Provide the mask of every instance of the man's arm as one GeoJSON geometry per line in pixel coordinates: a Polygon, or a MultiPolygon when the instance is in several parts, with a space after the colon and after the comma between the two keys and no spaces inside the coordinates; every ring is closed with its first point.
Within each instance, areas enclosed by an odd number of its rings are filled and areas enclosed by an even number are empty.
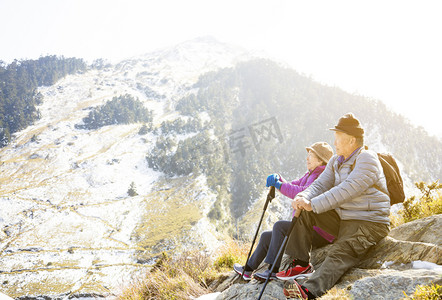
{"type": "Polygon", "coordinates": [[[379,172],[379,166],[375,152],[364,151],[357,157],[355,166],[353,170],[346,179],[338,185],[323,193],[311,199],[311,204],[312,208],[315,213],[322,213],[336,208],[360,195],[377,181],[379,172]]]}
{"type": "Polygon", "coordinates": [[[309,200],[319,195],[332,188],[335,180],[335,177],[333,167],[334,162],[338,156],[333,156],[330,160],[323,172],[319,176],[308,188],[298,194],[299,195],[296,196],[306,198],[304,199],[309,200]]]}
{"type": "Polygon", "coordinates": [[[311,207],[310,199],[314,198],[315,196],[319,195],[332,188],[335,179],[333,167],[333,164],[337,156],[331,158],[325,169],[319,176],[308,188],[301,192],[296,196],[292,202],[292,208],[296,210],[297,209],[304,209],[308,211],[312,211],[312,205],[311,207]]]}

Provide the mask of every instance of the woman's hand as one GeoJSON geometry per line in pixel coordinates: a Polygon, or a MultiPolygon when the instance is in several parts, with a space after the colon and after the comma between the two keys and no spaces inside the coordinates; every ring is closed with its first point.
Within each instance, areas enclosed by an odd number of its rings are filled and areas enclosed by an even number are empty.
{"type": "Polygon", "coordinates": [[[299,209],[303,209],[307,211],[312,211],[312,209],[311,202],[300,196],[296,196],[292,202],[292,208],[295,210],[299,209]]]}
{"type": "Polygon", "coordinates": [[[276,185],[278,182],[280,178],[279,174],[275,174],[277,173],[270,175],[267,177],[267,179],[266,187],[275,186],[276,188],[276,185]]]}

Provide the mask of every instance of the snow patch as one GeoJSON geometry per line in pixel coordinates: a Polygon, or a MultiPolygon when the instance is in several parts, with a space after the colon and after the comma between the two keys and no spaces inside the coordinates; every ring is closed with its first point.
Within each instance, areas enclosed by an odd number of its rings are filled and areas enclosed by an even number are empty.
{"type": "Polygon", "coordinates": [[[424,269],[431,270],[435,271],[439,273],[442,273],[442,266],[437,264],[425,261],[413,261],[412,264],[412,268],[415,269],[424,269]]]}
{"type": "Polygon", "coordinates": [[[383,269],[388,268],[395,263],[393,262],[395,261],[387,261],[383,263],[380,268],[383,269]]]}
{"type": "Polygon", "coordinates": [[[14,299],[0,292],[0,300],[12,300],[14,299]]]}

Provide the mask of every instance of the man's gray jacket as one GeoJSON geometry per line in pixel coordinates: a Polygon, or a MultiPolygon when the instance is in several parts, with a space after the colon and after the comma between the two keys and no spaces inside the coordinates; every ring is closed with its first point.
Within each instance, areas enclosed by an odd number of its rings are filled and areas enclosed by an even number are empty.
{"type": "Polygon", "coordinates": [[[298,194],[311,202],[313,212],[319,214],[330,210],[335,209],[342,220],[362,220],[389,224],[390,204],[390,200],[382,167],[376,153],[369,150],[364,150],[363,147],[339,167],[338,156],[334,155],[329,161],[324,171],[312,185],[304,191],[298,194]]]}

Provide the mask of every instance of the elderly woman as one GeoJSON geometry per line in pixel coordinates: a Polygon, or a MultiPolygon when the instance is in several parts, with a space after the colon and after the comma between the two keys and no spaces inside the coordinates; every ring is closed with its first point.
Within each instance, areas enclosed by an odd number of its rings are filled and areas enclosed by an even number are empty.
{"type": "MultiPolygon", "coordinates": [[[[327,163],[333,155],[333,151],[330,145],[324,142],[318,142],[306,148],[308,153],[306,161],[308,170],[306,174],[300,178],[291,182],[287,181],[278,174],[272,174],[267,177],[267,187],[273,186],[279,190],[282,194],[292,199],[300,192],[305,190],[324,170],[327,163]]],[[[246,280],[251,280],[251,276],[254,270],[256,270],[263,260],[269,265],[268,270],[259,273],[255,273],[254,277],[259,280],[264,280],[266,279],[286,234],[287,234],[290,227],[291,221],[282,220],[275,223],[272,231],[266,231],[261,234],[260,240],[254,252],[251,256],[245,267],[243,278],[246,280]]],[[[313,227],[315,231],[315,234],[313,243],[316,248],[332,242],[335,237],[317,227],[313,227]]],[[[241,275],[244,267],[239,264],[235,264],[234,271],[241,275]]],[[[274,270],[278,270],[282,259],[280,257],[275,266],[274,270]]],[[[304,276],[309,276],[313,269],[305,269],[304,276]]],[[[276,279],[276,274],[272,273],[270,279],[276,279]]]]}

